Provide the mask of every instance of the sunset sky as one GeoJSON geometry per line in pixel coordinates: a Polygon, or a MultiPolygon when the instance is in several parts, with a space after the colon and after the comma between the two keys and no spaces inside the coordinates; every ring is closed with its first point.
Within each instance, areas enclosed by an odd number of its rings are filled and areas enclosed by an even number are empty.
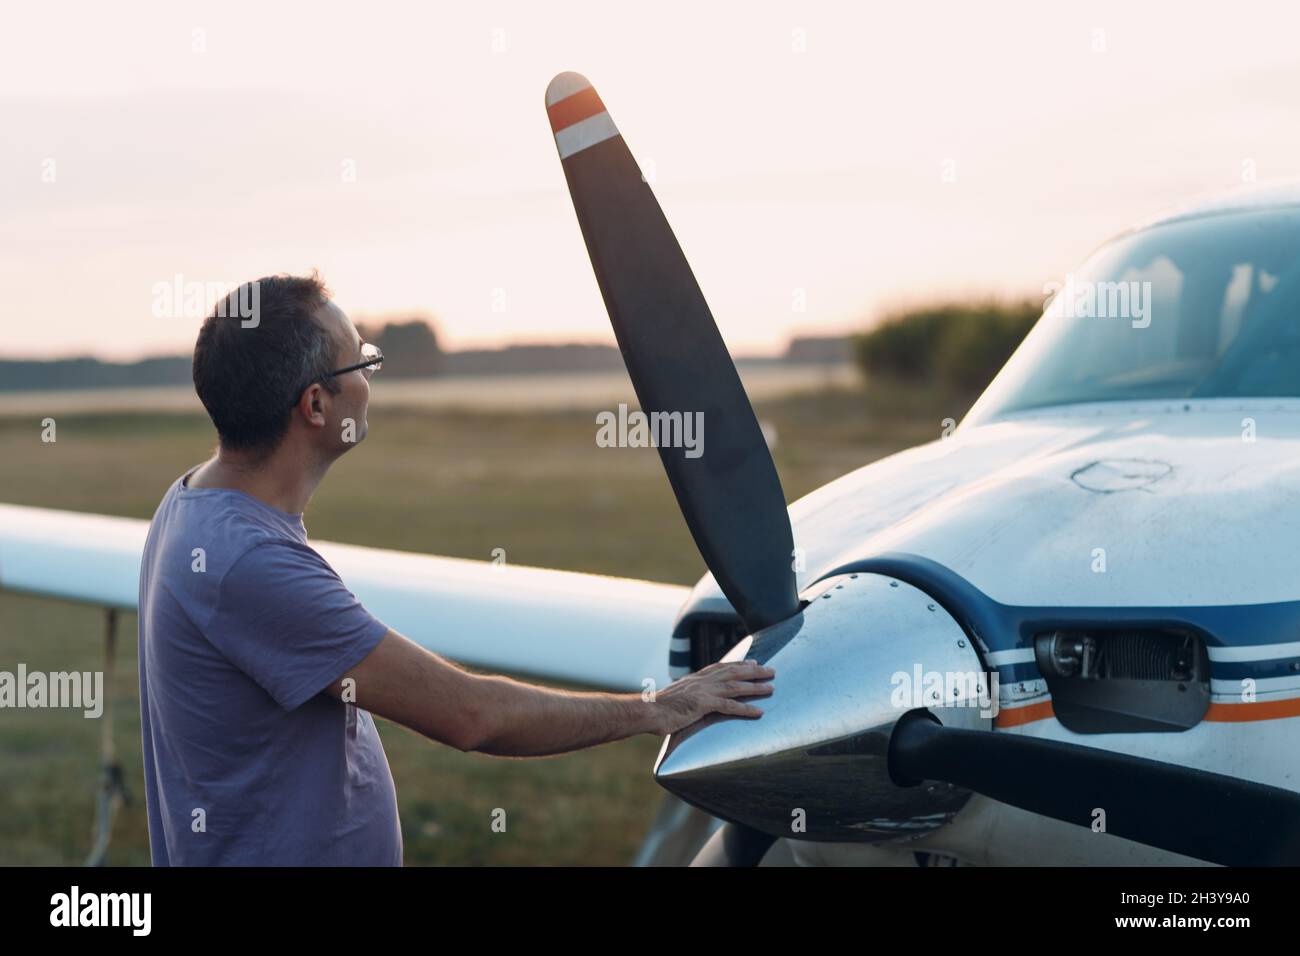
{"type": "Polygon", "coordinates": [[[223,2],[22,5],[9,11],[0,41],[0,288],[4,292],[3,357],[96,354],[117,359],[189,351],[199,319],[152,314],[157,283],[244,281],[267,273],[318,270],[353,319],[428,314],[450,348],[548,340],[613,341],[548,127],[542,96],[553,74],[574,69],[592,81],[649,177],[733,351],[779,351],[792,334],[851,330],[899,302],[988,291],[1038,294],[1115,231],[1187,197],[1300,172],[1300,58],[1296,54],[1297,8],[1239,2],[1201,14],[1190,4],[974,4],[644,3],[275,4],[223,2]]]}

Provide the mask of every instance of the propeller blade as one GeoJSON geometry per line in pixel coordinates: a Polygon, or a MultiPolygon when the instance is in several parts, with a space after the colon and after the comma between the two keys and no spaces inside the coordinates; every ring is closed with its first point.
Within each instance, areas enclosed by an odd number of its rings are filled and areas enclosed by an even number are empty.
{"type": "Polygon", "coordinates": [[[922,709],[903,716],[890,741],[890,773],[905,786],[927,780],[951,782],[1004,803],[1066,822],[1091,828],[1096,808],[1105,811],[1105,831],[1140,843],[1227,866],[1291,865],[1300,864],[1300,796],[1291,791],[1223,775],[1079,745],[1000,732],[973,731],[944,727],[922,709]]]}
{"type": "Polygon", "coordinates": [[[793,540],[783,490],[748,397],[689,265],[657,201],[594,88],[579,73],[561,73],[550,82],[546,97],[548,113],[577,217],[610,319],[643,413],[663,413],[701,424],[699,452],[659,442],[659,453],[680,508],[704,560],[728,599],[752,633],[794,615],[800,608],[792,565],[793,540]]]}
{"type": "Polygon", "coordinates": [[[775,841],[775,837],[744,826],[727,822],[715,831],[691,862],[690,867],[753,867],[758,865],[775,841]]]}

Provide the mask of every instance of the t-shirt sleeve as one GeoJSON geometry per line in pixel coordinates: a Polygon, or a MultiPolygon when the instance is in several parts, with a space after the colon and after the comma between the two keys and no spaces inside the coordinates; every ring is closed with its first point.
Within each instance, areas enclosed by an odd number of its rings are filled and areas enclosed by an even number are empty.
{"type": "Polygon", "coordinates": [[[387,633],[387,627],[364,608],[329,565],[312,547],[288,541],[268,541],[256,545],[239,558],[226,572],[206,635],[224,656],[270,694],[286,712],[294,709],[326,688],[369,654],[387,633]]]}

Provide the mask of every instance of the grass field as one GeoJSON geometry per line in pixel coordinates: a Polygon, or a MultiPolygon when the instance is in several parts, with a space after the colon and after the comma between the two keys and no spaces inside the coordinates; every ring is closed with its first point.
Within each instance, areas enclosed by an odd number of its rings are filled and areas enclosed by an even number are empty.
{"type": "MultiPolygon", "coordinates": [[[[372,411],[367,441],[337,463],[313,499],[305,520],[313,538],[486,560],[494,547],[504,547],[512,562],[690,584],[705,570],[679,515],[654,450],[597,448],[593,414],[576,412],[448,413],[387,408],[372,411]]],[[[647,736],[561,757],[536,760],[506,760],[456,752],[381,720],[380,729],[397,787],[408,864],[555,865],[622,864],[631,860],[661,795],[648,773],[660,741],[647,736]],[[494,834],[489,823],[493,807],[507,808],[508,830],[494,834]]],[[[41,443],[40,416],[0,418],[0,502],[149,518],[170,481],[209,454],[215,439],[206,418],[187,414],[59,414],[56,443],[41,443]]],[[[0,865],[79,864],[90,846],[101,723],[71,711],[0,710],[0,865]]],[[[879,456],[938,437],[942,417],[959,418],[966,405],[925,392],[828,390],[761,403],[757,412],[778,429],[777,465],[790,501],[879,456]]],[[[101,670],[102,610],[0,592],[0,670],[101,670]]],[[[149,855],[142,789],[134,615],[123,615],[115,687],[115,732],[133,802],[118,816],[109,863],[147,866],[149,855]]]]}

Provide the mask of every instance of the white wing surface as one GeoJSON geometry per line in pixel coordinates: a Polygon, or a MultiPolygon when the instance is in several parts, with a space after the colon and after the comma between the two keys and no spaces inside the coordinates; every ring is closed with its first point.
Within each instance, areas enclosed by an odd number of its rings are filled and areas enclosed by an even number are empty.
{"type": "MultiPolygon", "coordinates": [[[[386,624],[427,648],[466,664],[620,690],[640,690],[649,678],[660,688],[668,682],[668,649],[673,621],[688,592],[688,588],[621,578],[442,557],[325,542],[311,542],[368,609],[386,624]]],[[[133,611],[137,605],[139,567],[148,521],[0,504],[0,588],[133,611]]]]}

